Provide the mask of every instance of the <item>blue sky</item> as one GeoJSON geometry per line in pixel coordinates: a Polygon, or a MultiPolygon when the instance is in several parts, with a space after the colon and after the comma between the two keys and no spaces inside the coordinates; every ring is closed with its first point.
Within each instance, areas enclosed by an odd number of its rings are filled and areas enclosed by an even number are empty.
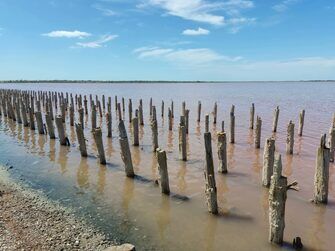
{"type": "Polygon", "coordinates": [[[252,0],[227,0],[221,1],[199,0],[0,0],[0,79],[54,79],[147,80],[277,80],[335,79],[335,1],[325,0],[252,0]]]}

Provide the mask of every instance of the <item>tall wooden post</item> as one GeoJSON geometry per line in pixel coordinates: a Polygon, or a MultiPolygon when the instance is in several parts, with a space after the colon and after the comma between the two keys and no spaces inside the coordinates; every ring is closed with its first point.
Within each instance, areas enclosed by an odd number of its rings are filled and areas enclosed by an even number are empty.
{"type": "Polygon", "coordinates": [[[50,139],[55,139],[54,125],[50,115],[47,113],[45,116],[47,126],[48,132],[50,139]]]}
{"type": "Polygon", "coordinates": [[[302,136],[303,132],[304,122],[305,114],[305,110],[302,110],[299,115],[299,128],[298,135],[301,136],[302,136]]]}
{"type": "Polygon", "coordinates": [[[158,147],[158,133],[157,120],[153,118],[151,122],[152,138],[152,148],[153,152],[156,152],[156,150],[158,147]]]}
{"type": "Polygon", "coordinates": [[[160,176],[160,184],[162,193],[167,194],[171,193],[170,192],[169,183],[169,179],[167,165],[167,161],[166,152],[160,149],[157,149],[156,151],[156,155],[157,159],[159,172],[160,176]]]}
{"type": "Polygon", "coordinates": [[[273,138],[267,138],[265,142],[263,158],[263,162],[262,181],[262,185],[266,187],[270,187],[271,177],[273,174],[274,163],[275,151],[275,139],[273,138]]]}
{"type": "Polygon", "coordinates": [[[205,116],[205,132],[209,132],[209,116],[207,113],[205,116]]]}
{"type": "Polygon", "coordinates": [[[111,138],[112,136],[112,116],[111,112],[107,112],[106,115],[107,131],[107,137],[111,138]]]}
{"type": "Polygon", "coordinates": [[[218,141],[217,151],[218,155],[218,171],[221,173],[227,173],[228,171],[228,167],[227,169],[228,164],[227,153],[227,144],[226,133],[221,131],[217,133],[218,141]]]}
{"type": "Polygon", "coordinates": [[[58,131],[58,135],[60,142],[61,145],[67,145],[67,141],[66,139],[64,126],[62,120],[62,116],[56,116],[55,123],[56,121],[56,126],[58,131]]]}
{"type": "Polygon", "coordinates": [[[286,148],[286,152],[287,154],[291,154],[291,155],[293,154],[294,142],[294,123],[291,121],[290,121],[287,127],[287,133],[286,148]]]}
{"type": "Polygon", "coordinates": [[[250,118],[249,125],[249,129],[254,129],[254,123],[255,107],[253,102],[252,105],[250,109],[250,118]]]}
{"type": "Polygon", "coordinates": [[[118,127],[119,129],[119,140],[121,151],[121,157],[124,163],[125,167],[125,172],[127,177],[133,177],[135,176],[133,168],[131,153],[129,148],[129,144],[126,130],[124,124],[123,120],[120,120],[119,123],[118,127]]]}
{"type": "Polygon", "coordinates": [[[35,112],[35,116],[37,123],[38,130],[39,134],[44,134],[44,129],[42,117],[42,113],[40,111],[36,111],[38,112],[35,112]]]}
{"type": "Polygon", "coordinates": [[[334,162],[335,152],[335,127],[331,127],[329,133],[329,140],[330,156],[330,162],[334,162]]]}
{"type": "Polygon", "coordinates": [[[133,135],[133,145],[135,146],[139,146],[139,131],[138,118],[136,117],[132,119],[132,123],[133,135]]]}
{"type": "Polygon", "coordinates": [[[217,102],[215,102],[213,112],[213,124],[216,124],[217,120],[217,102]]]}
{"type": "Polygon", "coordinates": [[[184,125],[180,124],[179,129],[179,155],[181,160],[186,161],[187,161],[187,150],[186,145],[187,147],[186,140],[186,129],[184,125]]]}
{"type": "Polygon", "coordinates": [[[230,138],[230,143],[235,143],[235,121],[234,106],[233,104],[231,109],[230,116],[230,136],[229,134],[230,138]]]}
{"type": "Polygon", "coordinates": [[[255,148],[258,149],[260,148],[261,136],[261,131],[262,121],[260,117],[258,116],[257,115],[256,122],[255,137],[255,148]]]}
{"type": "Polygon", "coordinates": [[[101,128],[98,127],[93,130],[93,134],[96,145],[98,152],[100,163],[100,164],[104,165],[106,164],[105,153],[103,144],[102,133],[101,128]]]}
{"type": "Polygon", "coordinates": [[[78,124],[76,123],[75,125],[77,137],[79,145],[79,147],[81,154],[82,157],[87,157],[86,141],[85,140],[83,128],[81,124],[79,122],[78,124]]]}
{"type": "Polygon", "coordinates": [[[274,111],[274,115],[273,122],[272,130],[273,132],[277,132],[278,121],[279,117],[279,114],[280,110],[278,105],[274,111]]]}
{"type": "Polygon", "coordinates": [[[201,120],[201,101],[198,101],[198,113],[197,122],[200,122],[201,120]]]}

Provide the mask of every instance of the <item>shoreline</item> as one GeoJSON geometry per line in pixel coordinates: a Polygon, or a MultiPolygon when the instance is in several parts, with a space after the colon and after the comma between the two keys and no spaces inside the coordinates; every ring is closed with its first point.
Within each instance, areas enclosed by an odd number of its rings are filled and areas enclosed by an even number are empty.
{"type": "Polygon", "coordinates": [[[45,195],[38,191],[32,189],[23,184],[12,179],[9,173],[5,167],[0,166],[0,206],[1,210],[0,223],[0,250],[103,250],[107,251],[120,250],[135,250],[134,246],[127,244],[119,246],[107,239],[105,235],[86,223],[84,219],[75,216],[71,209],[63,207],[56,202],[48,199],[45,195]]]}

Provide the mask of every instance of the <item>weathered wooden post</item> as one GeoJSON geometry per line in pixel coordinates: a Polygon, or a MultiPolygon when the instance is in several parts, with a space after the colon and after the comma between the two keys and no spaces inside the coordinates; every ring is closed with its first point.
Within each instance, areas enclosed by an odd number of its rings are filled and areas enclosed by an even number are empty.
{"type": "Polygon", "coordinates": [[[209,132],[205,132],[204,135],[205,144],[206,162],[206,168],[204,173],[205,175],[206,184],[206,188],[205,192],[207,200],[208,211],[213,214],[218,214],[217,195],[217,191],[214,172],[214,168],[212,152],[211,137],[211,133],[209,132]]]}
{"type": "Polygon", "coordinates": [[[223,120],[221,123],[221,128],[222,132],[225,132],[225,122],[223,120]]]}
{"type": "Polygon", "coordinates": [[[21,110],[20,109],[20,104],[18,99],[16,103],[15,101],[15,106],[16,112],[17,122],[20,124],[22,124],[21,113],[20,115],[21,110]]]}
{"type": "Polygon", "coordinates": [[[217,102],[215,102],[213,112],[213,124],[216,124],[217,120],[217,102]]]}
{"type": "Polygon", "coordinates": [[[186,134],[190,133],[189,132],[189,111],[191,110],[187,109],[185,111],[185,124],[186,134]]]}
{"type": "Polygon", "coordinates": [[[127,177],[134,177],[135,175],[134,173],[132,161],[131,154],[129,147],[129,144],[126,130],[124,124],[123,120],[122,119],[119,123],[118,127],[119,129],[119,140],[121,151],[121,157],[124,163],[125,167],[125,172],[127,177]]]}
{"type": "Polygon", "coordinates": [[[64,101],[62,99],[61,108],[61,112],[62,122],[65,123],[66,117],[66,109],[64,101]]]}
{"type": "Polygon", "coordinates": [[[74,126],[74,107],[71,103],[70,106],[70,126],[74,126]]]}
{"type": "Polygon", "coordinates": [[[82,157],[87,157],[86,141],[85,140],[84,134],[83,127],[80,123],[76,123],[75,125],[77,137],[79,145],[79,149],[82,157]]]}
{"type": "Polygon", "coordinates": [[[320,145],[318,148],[317,153],[316,166],[315,170],[314,185],[314,202],[317,203],[322,203],[327,204],[328,200],[328,196],[329,174],[329,165],[330,149],[326,147],[326,134],[324,134],[321,138],[320,145]]]}
{"type": "Polygon", "coordinates": [[[118,99],[116,95],[114,99],[115,107],[116,112],[118,108],[118,99]]]}
{"type": "Polygon", "coordinates": [[[107,137],[110,138],[112,137],[112,116],[111,112],[107,112],[106,115],[107,131],[107,137]]]}
{"type": "Polygon", "coordinates": [[[132,101],[133,100],[129,99],[128,108],[129,122],[130,124],[132,121],[132,111],[133,113],[132,105],[132,101]]]}
{"type": "Polygon", "coordinates": [[[22,101],[21,108],[21,110],[23,122],[24,127],[28,127],[29,125],[27,117],[27,114],[25,105],[22,101]]]}
{"type": "Polygon", "coordinates": [[[51,118],[50,114],[47,113],[45,116],[47,127],[48,132],[50,139],[54,139],[56,138],[55,135],[53,122],[51,118]]]}
{"type": "Polygon", "coordinates": [[[67,139],[65,135],[65,131],[64,126],[62,120],[62,116],[57,115],[55,120],[57,129],[58,131],[58,135],[60,142],[61,145],[67,145],[67,139]]]}
{"type": "Polygon", "coordinates": [[[205,116],[205,132],[209,132],[209,116],[207,113],[205,116]]]}
{"type": "Polygon", "coordinates": [[[281,175],[282,164],[281,163],[281,156],[278,154],[276,154],[274,166],[274,173],[271,178],[271,183],[269,193],[269,221],[270,225],[269,236],[269,241],[282,246],[284,233],[285,223],[285,207],[287,195],[287,178],[282,176],[281,175]]]}
{"type": "Polygon", "coordinates": [[[228,171],[228,167],[227,169],[228,164],[227,153],[227,144],[226,133],[222,131],[217,133],[218,140],[217,144],[218,162],[218,171],[221,173],[227,173],[228,171]]]}
{"type": "Polygon", "coordinates": [[[198,113],[197,122],[200,122],[201,120],[201,101],[198,101],[198,113]]]}
{"type": "Polygon", "coordinates": [[[101,128],[98,127],[93,130],[93,134],[96,145],[98,152],[100,163],[100,164],[105,165],[106,163],[104,148],[103,144],[102,133],[101,128]]]}
{"type": "Polygon", "coordinates": [[[142,100],[141,98],[138,110],[139,120],[139,124],[143,126],[144,124],[143,111],[143,107],[142,100]]]}
{"type": "Polygon", "coordinates": [[[234,105],[232,105],[230,115],[230,136],[229,134],[230,138],[230,143],[235,143],[235,116],[234,112],[235,108],[234,105]]]}
{"type": "MultiPolygon", "coordinates": [[[[88,109],[87,102],[88,102],[85,94],[84,99],[84,104],[85,114],[88,115],[88,109]]],[[[83,123],[82,126],[84,126],[83,123]]]]}
{"type": "Polygon", "coordinates": [[[330,162],[334,162],[335,152],[335,127],[331,127],[329,133],[329,140],[330,156],[330,162]]]}
{"type": "Polygon", "coordinates": [[[156,152],[156,150],[158,147],[158,134],[157,121],[156,119],[152,119],[151,123],[150,126],[151,124],[152,136],[152,148],[153,152],[156,152]]]}
{"type": "Polygon", "coordinates": [[[274,115],[273,122],[272,132],[277,132],[278,121],[279,117],[279,114],[280,110],[278,105],[274,111],[274,115]]]}
{"type": "Polygon", "coordinates": [[[79,116],[79,122],[82,127],[83,130],[84,128],[84,109],[83,108],[79,108],[78,110],[79,116]]]}
{"type": "Polygon", "coordinates": [[[266,187],[270,187],[271,177],[273,174],[274,163],[275,151],[275,139],[271,137],[266,139],[264,148],[263,161],[262,181],[262,185],[266,187]]]}
{"type": "Polygon", "coordinates": [[[118,109],[117,107],[118,111],[118,116],[120,122],[122,120],[122,116],[121,105],[119,102],[117,105],[118,109]]]}
{"type": "Polygon", "coordinates": [[[31,130],[35,130],[35,126],[33,112],[31,108],[29,108],[29,122],[30,128],[31,130]]]}
{"type": "Polygon", "coordinates": [[[252,105],[250,109],[250,116],[249,129],[254,129],[254,123],[255,107],[253,102],[252,105]]]}
{"type": "Polygon", "coordinates": [[[172,118],[174,118],[174,103],[175,102],[171,101],[171,108],[172,118]]]}
{"type": "Polygon", "coordinates": [[[167,165],[167,160],[166,153],[165,151],[158,148],[156,151],[156,155],[157,159],[159,172],[160,176],[160,184],[162,193],[167,194],[171,193],[170,192],[169,183],[169,179],[167,165]]]}
{"type": "Polygon", "coordinates": [[[169,126],[169,130],[172,131],[173,125],[172,113],[170,108],[168,108],[168,114],[169,126]]]}
{"type": "Polygon", "coordinates": [[[179,129],[179,155],[181,160],[186,161],[187,161],[187,144],[186,139],[187,141],[186,134],[186,130],[185,126],[181,123],[180,122],[179,129]]]}
{"type": "Polygon", "coordinates": [[[122,99],[122,111],[125,112],[125,100],[123,96],[122,99]]]}
{"type": "Polygon", "coordinates": [[[286,147],[286,152],[287,154],[291,154],[291,155],[293,154],[294,142],[294,123],[290,120],[287,128],[287,132],[286,147]]]}
{"type": "Polygon", "coordinates": [[[255,148],[258,149],[260,148],[261,136],[261,131],[262,121],[260,117],[258,116],[257,115],[256,122],[255,137],[255,148]]]}
{"type": "Polygon", "coordinates": [[[38,112],[35,112],[35,116],[37,123],[38,130],[39,134],[44,134],[44,129],[42,117],[42,113],[40,111],[36,111],[38,112]]]}
{"type": "Polygon", "coordinates": [[[96,106],[93,104],[92,103],[91,114],[91,128],[92,126],[91,131],[93,132],[96,127],[97,129],[97,124],[96,120],[97,120],[96,110],[96,106]]]}
{"type": "Polygon", "coordinates": [[[163,119],[164,115],[164,102],[162,99],[161,108],[161,116],[163,119]]]}
{"type": "Polygon", "coordinates": [[[184,100],[182,103],[182,116],[185,116],[186,107],[186,103],[184,100]]]}
{"type": "Polygon", "coordinates": [[[139,146],[139,131],[138,118],[136,117],[132,119],[132,123],[133,135],[133,145],[135,146],[139,146]]]}
{"type": "Polygon", "coordinates": [[[305,114],[305,110],[302,110],[299,115],[299,128],[298,135],[301,136],[302,136],[303,132],[304,122],[305,114]]]}

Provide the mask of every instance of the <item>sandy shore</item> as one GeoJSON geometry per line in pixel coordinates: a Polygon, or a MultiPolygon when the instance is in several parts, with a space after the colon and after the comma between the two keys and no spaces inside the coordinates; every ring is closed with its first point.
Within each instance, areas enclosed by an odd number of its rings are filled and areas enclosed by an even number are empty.
{"type": "Polygon", "coordinates": [[[0,167],[0,206],[1,210],[0,219],[0,250],[104,250],[109,247],[109,250],[115,250],[110,247],[114,244],[107,240],[105,236],[92,228],[81,219],[77,218],[70,210],[63,207],[54,202],[49,201],[44,195],[15,182],[9,178],[8,172],[4,168],[0,167]]]}

